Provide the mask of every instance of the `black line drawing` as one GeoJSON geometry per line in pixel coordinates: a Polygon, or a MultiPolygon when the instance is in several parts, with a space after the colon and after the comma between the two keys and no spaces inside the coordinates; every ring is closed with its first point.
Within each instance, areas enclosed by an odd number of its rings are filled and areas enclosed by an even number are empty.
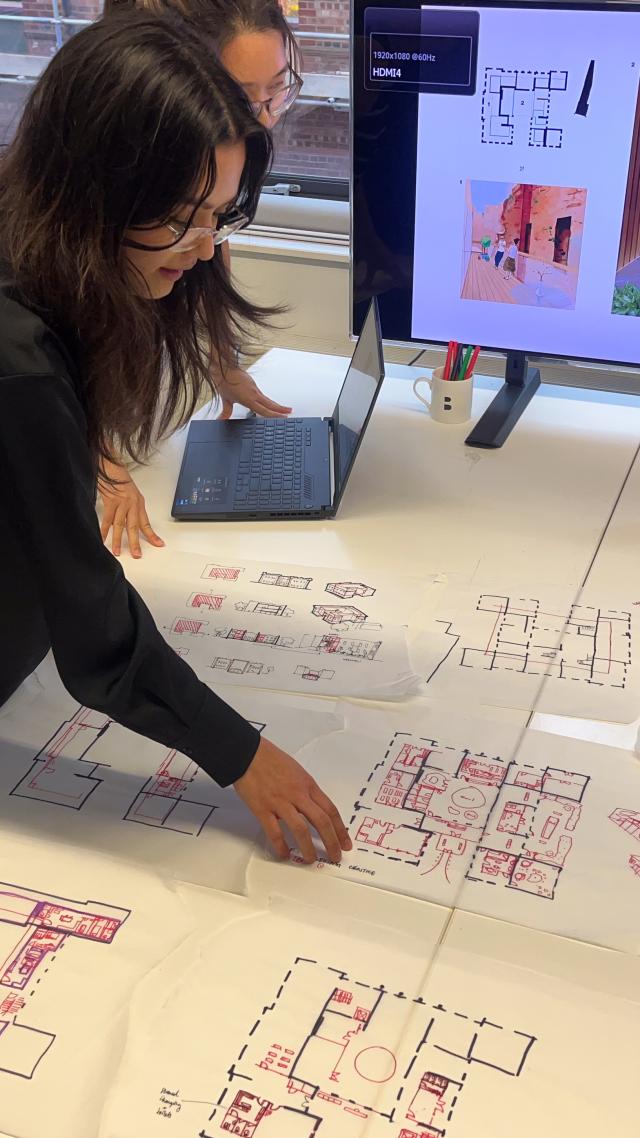
{"type": "Polygon", "coordinates": [[[551,612],[538,599],[481,594],[475,607],[476,611],[487,613],[486,640],[473,644],[465,643],[463,636],[455,631],[455,621],[436,621],[451,640],[451,645],[427,678],[429,683],[448,660],[464,668],[495,672],[502,670],[535,676],[544,676],[613,689],[625,689],[631,662],[631,612],[597,608],[590,605],[574,604],[560,612],[551,612]]]}
{"type": "MultiPolygon", "coordinates": [[[[156,772],[144,784],[123,816],[123,820],[194,837],[199,836],[211,816],[219,807],[211,803],[199,801],[193,785],[201,771],[197,764],[174,749],[170,749],[160,763],[156,772]]],[[[266,725],[261,723],[253,723],[261,733],[266,725]]]]}
{"type": "Polygon", "coordinates": [[[256,613],[262,615],[267,615],[288,618],[294,616],[294,610],[284,603],[280,604],[256,600],[237,601],[234,606],[237,611],[256,613]]]}
{"type": "Polygon", "coordinates": [[[373,660],[382,645],[382,641],[371,641],[343,636],[333,633],[315,636],[311,634],[304,634],[298,637],[234,627],[223,627],[214,630],[214,636],[232,640],[261,644],[274,648],[319,654],[333,654],[350,659],[373,660]]]}
{"type": "Polygon", "coordinates": [[[13,795],[78,810],[104,780],[98,776],[102,769],[108,769],[108,764],[93,761],[86,757],[93,747],[108,729],[112,721],[106,715],[81,706],[70,719],[64,721],[34,758],[28,771],[9,793],[13,795]]]}
{"type": "Polygon", "coordinates": [[[295,670],[294,674],[299,676],[303,679],[312,682],[317,682],[321,680],[332,680],[336,673],[333,669],[313,669],[303,665],[299,665],[295,670]]]}
{"type": "Polygon", "coordinates": [[[301,590],[309,589],[313,581],[312,577],[278,573],[266,571],[262,571],[259,575],[258,579],[253,583],[301,590]]]}
{"type": "Polygon", "coordinates": [[[213,669],[221,670],[231,674],[251,674],[262,675],[270,673],[274,670],[272,666],[256,661],[236,657],[232,658],[227,657],[217,656],[213,660],[210,666],[213,669]]]}
{"type": "Polygon", "coordinates": [[[589,64],[578,103],[576,107],[575,114],[581,116],[586,117],[589,109],[589,100],[592,88],[594,76],[595,61],[591,60],[589,64]]]}
{"type": "Polygon", "coordinates": [[[367,597],[375,595],[376,589],[370,586],[360,582],[329,582],[325,587],[325,591],[339,597],[344,600],[352,599],[355,597],[367,597]]]}
{"type": "Polygon", "coordinates": [[[361,624],[366,622],[368,618],[366,613],[352,605],[322,605],[318,604],[311,607],[312,615],[319,617],[329,624],[333,626],[345,623],[356,623],[361,624]]]}
{"type": "Polygon", "coordinates": [[[389,1138],[446,1138],[457,1104],[484,1070],[505,1078],[521,1078],[536,1037],[495,1024],[485,1016],[478,1019],[435,1003],[351,978],[345,971],[307,958],[296,957],[286,973],[273,1001],[262,1008],[235,1062],[229,1066],[227,1086],[222,1090],[203,1134],[208,1138],[231,1134],[251,1138],[354,1138],[371,1122],[388,1123],[389,1138]]]}
{"type": "Polygon", "coordinates": [[[487,144],[508,146],[526,143],[530,147],[559,149],[562,145],[563,129],[552,126],[554,102],[559,94],[568,90],[568,71],[555,71],[508,69],[498,67],[486,67],[482,100],[481,123],[481,142],[487,144]]]}

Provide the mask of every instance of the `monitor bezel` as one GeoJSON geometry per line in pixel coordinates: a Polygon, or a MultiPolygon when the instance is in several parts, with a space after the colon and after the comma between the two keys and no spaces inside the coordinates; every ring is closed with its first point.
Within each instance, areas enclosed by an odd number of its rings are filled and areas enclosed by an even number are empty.
{"type": "MultiPolygon", "coordinates": [[[[431,0],[427,3],[404,0],[397,4],[381,2],[375,5],[369,0],[360,0],[360,10],[363,14],[367,7],[394,7],[418,10],[431,7],[450,8],[504,8],[530,10],[602,11],[627,13],[632,12],[640,13],[640,0],[610,0],[598,0],[594,3],[587,0],[492,0],[458,0],[431,0]]],[[[349,329],[351,339],[356,339],[359,333],[355,325],[354,274],[354,178],[355,71],[354,64],[357,38],[364,39],[361,31],[356,35],[356,0],[350,1],[351,54],[350,85],[351,118],[350,129],[350,168],[349,191],[350,224],[349,295],[350,300],[349,329]]],[[[482,353],[504,358],[516,352],[538,362],[590,364],[603,369],[610,368],[640,371],[640,363],[589,356],[565,355],[526,349],[508,348],[482,344],[482,353]]],[[[448,341],[413,337],[397,340],[383,334],[382,338],[384,345],[398,347],[413,347],[422,345],[442,348],[447,346],[448,341]]],[[[640,71],[639,67],[639,97],[640,93],[640,71]]],[[[374,294],[377,299],[382,294],[374,294]]]]}

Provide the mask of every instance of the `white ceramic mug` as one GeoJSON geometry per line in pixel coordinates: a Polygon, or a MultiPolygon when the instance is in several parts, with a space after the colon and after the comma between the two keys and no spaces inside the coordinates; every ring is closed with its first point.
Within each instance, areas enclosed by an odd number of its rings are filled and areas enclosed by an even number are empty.
{"type": "Polygon", "coordinates": [[[425,376],[418,377],[413,384],[413,389],[417,397],[428,409],[432,418],[437,422],[453,424],[460,424],[468,421],[471,417],[473,386],[473,376],[469,379],[452,381],[443,379],[444,367],[438,367],[433,372],[431,377],[425,376]],[[425,384],[429,386],[431,395],[430,399],[418,391],[419,384],[425,384]]]}

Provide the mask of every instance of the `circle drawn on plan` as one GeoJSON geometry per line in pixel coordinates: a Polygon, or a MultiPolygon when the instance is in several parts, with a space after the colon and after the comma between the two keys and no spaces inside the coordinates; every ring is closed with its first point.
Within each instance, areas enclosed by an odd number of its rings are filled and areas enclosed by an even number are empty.
{"type": "Polygon", "coordinates": [[[397,1063],[395,1055],[389,1049],[379,1046],[374,1046],[364,1049],[357,1054],[354,1061],[354,1068],[361,1077],[367,1081],[375,1083],[385,1083],[393,1077],[396,1071],[397,1063]]]}

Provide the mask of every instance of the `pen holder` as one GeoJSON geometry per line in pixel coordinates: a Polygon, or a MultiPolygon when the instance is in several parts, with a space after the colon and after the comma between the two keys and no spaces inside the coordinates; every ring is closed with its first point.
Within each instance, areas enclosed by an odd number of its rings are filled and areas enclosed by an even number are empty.
{"type": "Polygon", "coordinates": [[[473,377],[463,380],[443,380],[444,368],[439,366],[433,372],[431,377],[421,376],[413,382],[413,390],[417,397],[428,409],[432,418],[437,422],[453,424],[467,423],[471,416],[473,387],[473,377]],[[418,391],[418,385],[425,384],[429,386],[431,395],[430,399],[418,391]]]}

